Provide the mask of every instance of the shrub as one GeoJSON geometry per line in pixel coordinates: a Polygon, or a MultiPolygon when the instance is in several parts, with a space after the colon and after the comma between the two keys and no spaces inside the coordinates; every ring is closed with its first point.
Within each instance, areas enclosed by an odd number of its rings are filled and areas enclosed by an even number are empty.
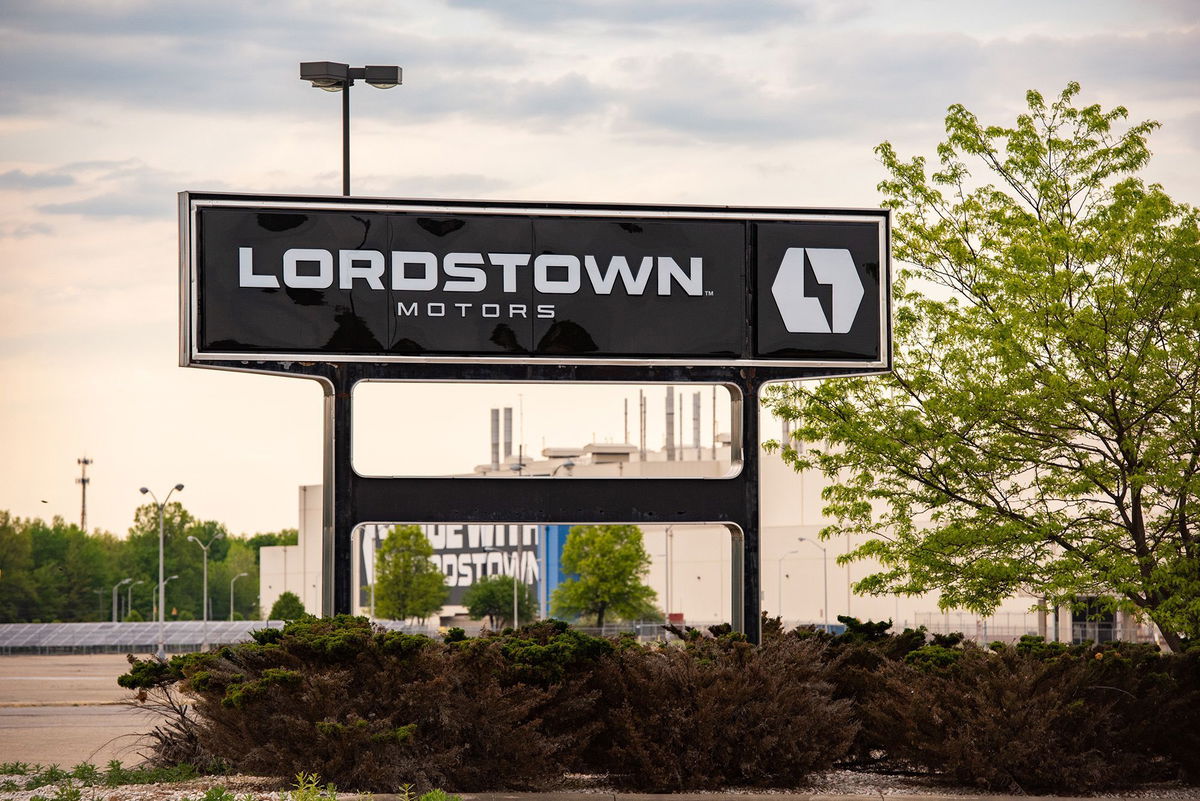
{"type": "Polygon", "coordinates": [[[618,786],[656,792],[719,788],[731,786],[794,787],[813,771],[827,768],[844,754],[856,731],[848,701],[834,701],[831,686],[823,679],[822,644],[778,639],[760,648],[749,645],[740,634],[714,638],[690,637],[685,648],[629,645],[619,649],[599,667],[592,679],[602,695],[596,712],[602,717],[601,733],[578,767],[584,771],[608,773],[618,786]]]}
{"type": "Polygon", "coordinates": [[[281,778],[318,771],[336,784],[361,790],[392,791],[406,782],[423,789],[449,785],[462,790],[540,787],[561,780],[563,751],[587,728],[588,709],[573,709],[565,674],[612,648],[608,643],[556,625],[527,628],[512,636],[446,642],[374,628],[366,619],[341,616],[330,619],[307,617],[288,623],[284,629],[257,632],[254,641],[165,665],[136,662],[122,683],[168,693],[167,682],[183,679],[182,689],[192,698],[197,720],[191,732],[208,760],[221,761],[238,770],[281,778]],[[542,723],[553,716],[554,728],[542,723]]]}
{"type": "MultiPolygon", "coordinates": [[[[569,772],[606,775],[621,788],[661,792],[747,786],[796,788],[811,773],[839,763],[928,770],[969,785],[1004,791],[1094,792],[1145,779],[1200,778],[1200,729],[1193,720],[1200,703],[1200,650],[1176,657],[1135,645],[1069,646],[1029,637],[989,652],[951,635],[929,639],[923,628],[891,635],[889,623],[847,621],[846,635],[770,626],[762,647],[726,630],[672,629],[682,641],[645,647],[629,636],[603,639],[587,636],[556,620],[470,639],[459,629],[438,640],[380,629],[361,617],[305,618],[253,633],[253,642],[164,661],[131,659],[131,671],[119,680],[167,715],[167,723],[155,729],[156,765],[185,761],[206,770],[234,769],[279,778],[319,773],[339,786],[382,792],[443,787],[468,792],[551,789],[569,772]]],[[[53,766],[40,770],[30,786],[62,782],[67,773],[53,766]]]]}
{"type": "Polygon", "coordinates": [[[930,656],[914,660],[915,664],[884,662],[875,673],[879,691],[870,696],[872,720],[890,717],[900,725],[890,730],[889,757],[945,773],[956,781],[993,790],[1028,792],[1076,792],[1117,786],[1138,778],[1142,760],[1125,743],[1123,724],[1111,694],[1096,691],[1084,658],[1044,660],[1007,648],[994,655],[973,646],[965,647],[955,659],[944,658],[939,646],[930,646],[912,653],[930,656]]]}

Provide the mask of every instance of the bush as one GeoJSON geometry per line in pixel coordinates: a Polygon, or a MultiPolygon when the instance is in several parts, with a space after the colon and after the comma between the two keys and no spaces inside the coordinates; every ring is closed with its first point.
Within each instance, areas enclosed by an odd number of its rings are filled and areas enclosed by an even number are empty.
{"type": "Polygon", "coordinates": [[[778,640],[757,649],[738,635],[727,635],[714,639],[693,637],[685,648],[633,645],[620,648],[596,670],[593,680],[600,691],[601,733],[578,768],[587,772],[607,773],[618,786],[654,792],[721,788],[731,786],[796,787],[813,771],[826,769],[843,756],[856,731],[849,701],[832,699],[832,686],[824,680],[821,643],[778,640]]]}
{"type": "Polygon", "coordinates": [[[878,689],[870,698],[872,719],[890,718],[898,723],[888,731],[890,741],[883,744],[891,758],[943,773],[958,782],[994,790],[1025,793],[1093,791],[1129,783],[1142,775],[1143,759],[1130,748],[1114,695],[1094,685],[1086,660],[1076,657],[1042,660],[1009,648],[993,654],[968,644],[955,658],[942,646],[929,646],[912,652],[912,663],[885,662],[875,673],[878,689]]]}
{"type": "Polygon", "coordinates": [[[628,636],[605,639],[587,636],[555,620],[473,639],[454,629],[438,640],[380,629],[363,618],[305,616],[279,629],[259,629],[251,642],[164,661],[134,659],[120,682],[168,716],[154,734],[157,764],[186,761],[205,770],[229,769],[286,779],[316,772],[339,786],[380,792],[445,787],[461,792],[552,789],[570,772],[605,775],[621,788],[645,791],[717,790],[732,786],[796,788],[812,773],[839,764],[928,771],[964,784],[1002,791],[1075,793],[1109,789],[1141,780],[1200,777],[1200,730],[1193,721],[1200,704],[1200,650],[1177,657],[1137,645],[1067,646],[1032,637],[988,652],[953,635],[929,638],[923,628],[891,635],[888,623],[848,621],[845,635],[771,625],[761,647],[723,628],[673,630],[681,641],[647,646],[628,636]]]}
{"type": "MultiPolygon", "coordinates": [[[[171,682],[181,679],[199,720],[192,731],[207,761],[225,763],[235,770],[280,778],[316,772],[340,786],[390,792],[409,782],[422,790],[446,785],[465,791],[542,787],[561,780],[564,751],[574,746],[577,735],[565,726],[573,715],[564,675],[610,647],[607,642],[552,626],[522,630],[520,636],[490,637],[448,643],[373,627],[366,619],[341,616],[332,619],[302,618],[279,629],[255,632],[254,641],[163,665],[152,660],[136,662],[122,684],[165,692],[171,682]],[[542,724],[556,704],[556,731],[542,724]]],[[[577,716],[578,729],[586,729],[582,710],[577,716]]]]}

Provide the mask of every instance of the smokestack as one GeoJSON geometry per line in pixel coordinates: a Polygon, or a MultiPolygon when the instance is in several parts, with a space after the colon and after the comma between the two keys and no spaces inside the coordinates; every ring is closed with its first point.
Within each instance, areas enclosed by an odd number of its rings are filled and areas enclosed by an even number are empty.
{"type": "Polygon", "coordinates": [[[504,415],[503,420],[504,429],[503,434],[504,439],[503,444],[504,461],[506,465],[512,454],[513,435],[513,412],[512,407],[504,407],[503,411],[504,415]]]}
{"type": "Polygon", "coordinates": [[[675,461],[675,417],[674,386],[668,385],[666,389],[666,399],[665,403],[666,421],[666,438],[665,443],[666,457],[668,461],[675,461]]]}
{"type": "Polygon", "coordinates": [[[493,470],[498,469],[500,464],[500,420],[498,408],[491,408],[490,413],[491,447],[491,466],[493,470]]]}
{"type": "Polygon", "coordinates": [[[643,463],[646,459],[646,404],[643,390],[639,388],[639,428],[640,458],[643,463]]]}
{"type": "Polygon", "coordinates": [[[718,433],[717,426],[717,388],[715,384],[712,388],[712,449],[711,453],[713,461],[717,459],[717,437],[718,433]]]}
{"type": "Polygon", "coordinates": [[[684,392],[681,390],[679,394],[678,403],[678,423],[677,460],[684,460],[686,457],[686,449],[684,435],[684,392]]]}

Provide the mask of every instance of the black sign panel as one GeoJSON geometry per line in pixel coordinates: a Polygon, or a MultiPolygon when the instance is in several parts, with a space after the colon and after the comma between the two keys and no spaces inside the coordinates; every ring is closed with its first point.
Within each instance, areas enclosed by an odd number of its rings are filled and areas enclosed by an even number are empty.
{"type": "Polygon", "coordinates": [[[213,360],[546,362],[571,364],[854,365],[879,368],[887,365],[887,215],[884,211],[818,212],[775,209],[730,209],[341,199],[294,199],[184,193],[180,196],[184,266],[184,364],[213,360]]]}

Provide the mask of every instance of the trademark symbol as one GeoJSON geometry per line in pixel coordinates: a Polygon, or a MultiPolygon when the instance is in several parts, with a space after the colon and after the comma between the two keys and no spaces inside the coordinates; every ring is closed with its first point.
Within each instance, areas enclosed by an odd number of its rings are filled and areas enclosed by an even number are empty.
{"type": "Polygon", "coordinates": [[[712,290],[705,290],[705,296],[710,296],[708,297],[714,296],[714,291],[712,290]]]}

